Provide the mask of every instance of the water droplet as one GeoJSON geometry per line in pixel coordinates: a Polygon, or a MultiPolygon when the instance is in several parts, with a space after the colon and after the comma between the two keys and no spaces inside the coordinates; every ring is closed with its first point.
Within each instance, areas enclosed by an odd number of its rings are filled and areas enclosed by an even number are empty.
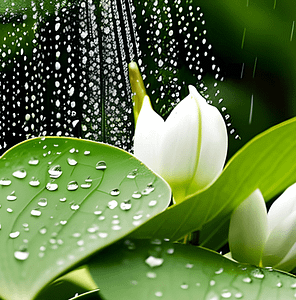
{"type": "Polygon", "coordinates": [[[245,279],[244,277],[242,281],[246,283],[251,283],[252,281],[253,280],[249,277],[246,277],[245,279]]]}
{"type": "Polygon", "coordinates": [[[7,212],[12,213],[13,211],[13,209],[9,208],[7,208],[7,212]]]}
{"type": "Polygon", "coordinates": [[[38,202],[38,205],[42,207],[48,206],[47,205],[48,203],[46,198],[40,198],[38,202]]]}
{"type": "Polygon", "coordinates": [[[154,272],[147,272],[146,275],[148,278],[156,278],[157,276],[158,275],[154,272]]]}
{"type": "Polygon", "coordinates": [[[77,165],[77,161],[74,159],[68,158],[67,161],[69,165],[73,166],[77,165]]]}
{"type": "Polygon", "coordinates": [[[96,165],[96,169],[99,170],[105,170],[107,168],[106,163],[105,161],[99,161],[96,165]]]}
{"type": "Polygon", "coordinates": [[[296,289],[296,282],[292,284],[291,285],[290,287],[293,289],[296,289]]]}
{"type": "Polygon", "coordinates": [[[215,275],[216,273],[217,275],[222,273],[224,270],[223,268],[218,269],[220,270],[215,271],[215,275]]]}
{"type": "Polygon", "coordinates": [[[18,260],[19,260],[23,261],[27,259],[29,255],[29,252],[25,251],[15,251],[14,253],[14,257],[18,260]]]}
{"type": "Polygon", "coordinates": [[[82,184],[81,183],[81,188],[87,189],[91,187],[92,186],[91,182],[86,182],[82,184]]]}
{"type": "Polygon", "coordinates": [[[137,199],[141,198],[142,196],[142,194],[137,191],[135,191],[132,196],[132,198],[137,199]]]}
{"type": "Polygon", "coordinates": [[[14,191],[9,195],[7,196],[7,200],[12,201],[16,200],[17,198],[15,195],[15,191],[14,191]]]}
{"type": "Polygon", "coordinates": [[[9,234],[10,238],[14,238],[13,239],[18,237],[20,234],[20,232],[18,231],[14,232],[12,232],[9,234]]]}
{"type": "MultiPolygon", "coordinates": [[[[46,235],[47,229],[44,227],[39,230],[40,234],[44,235],[45,233],[46,235]]],[[[41,250],[41,249],[40,248],[40,250],[41,250]]]]}
{"type": "Polygon", "coordinates": [[[164,259],[162,258],[158,258],[153,256],[149,256],[145,261],[145,263],[151,267],[157,267],[162,265],[164,261],[164,259]]]}
{"type": "Polygon", "coordinates": [[[189,287],[189,285],[187,284],[182,284],[180,287],[183,289],[188,289],[189,287]]]}
{"type": "Polygon", "coordinates": [[[75,181],[70,181],[67,186],[67,188],[69,191],[73,191],[77,190],[79,186],[77,182],[75,181]]]}
{"type": "Polygon", "coordinates": [[[69,150],[70,153],[74,153],[76,150],[77,149],[73,148],[69,150]]]}
{"type": "Polygon", "coordinates": [[[99,232],[98,235],[100,238],[107,238],[108,234],[109,233],[99,232]]]}
{"type": "Polygon", "coordinates": [[[134,221],[135,220],[138,220],[142,218],[144,216],[140,213],[137,213],[137,214],[133,216],[134,221]]]}
{"type": "Polygon", "coordinates": [[[209,284],[211,285],[209,286],[214,286],[216,284],[215,280],[211,280],[209,284]]]}
{"type": "Polygon", "coordinates": [[[0,180],[0,185],[5,186],[9,186],[11,184],[11,180],[7,179],[4,179],[4,178],[0,180]]]}
{"type": "Polygon", "coordinates": [[[102,213],[102,211],[101,211],[97,210],[99,211],[94,211],[94,214],[97,215],[101,215],[102,213]]]}
{"type": "Polygon", "coordinates": [[[168,254],[173,254],[174,252],[174,248],[169,248],[167,251],[168,254]]]}
{"type": "Polygon", "coordinates": [[[262,279],[264,278],[264,273],[259,269],[255,269],[251,271],[251,275],[255,278],[262,279]]]}
{"type": "Polygon", "coordinates": [[[241,299],[243,296],[244,295],[240,292],[236,292],[238,293],[235,293],[234,297],[237,299],[241,299]]]}
{"type": "Polygon", "coordinates": [[[144,195],[149,195],[153,190],[154,192],[154,188],[155,189],[151,183],[149,184],[148,184],[146,188],[143,190],[141,194],[144,195]]]}
{"type": "Polygon", "coordinates": [[[32,211],[31,209],[31,215],[37,217],[41,216],[41,211],[37,209],[33,209],[32,211]]]}
{"type": "Polygon", "coordinates": [[[89,155],[90,153],[90,151],[84,151],[84,155],[89,155]]]}
{"type": "Polygon", "coordinates": [[[120,193],[119,189],[112,189],[114,190],[110,191],[110,195],[113,196],[118,196],[120,193]]]}
{"type": "Polygon", "coordinates": [[[56,166],[52,166],[49,170],[48,172],[51,178],[57,179],[58,178],[62,175],[62,170],[60,165],[54,165],[56,166]]]}
{"type": "Polygon", "coordinates": [[[67,220],[61,220],[60,223],[62,225],[66,225],[67,224],[67,220]]]}
{"type": "Polygon", "coordinates": [[[114,209],[118,206],[118,202],[116,200],[112,200],[108,202],[108,208],[113,209],[114,209]]]}
{"type": "Polygon", "coordinates": [[[66,200],[65,196],[64,198],[60,198],[60,202],[65,202],[66,200]]]}
{"type": "Polygon", "coordinates": [[[72,204],[70,208],[71,208],[71,210],[77,211],[80,207],[78,204],[72,204]]]}
{"type": "Polygon", "coordinates": [[[38,165],[39,161],[38,159],[32,158],[33,159],[29,160],[28,164],[29,162],[29,165],[38,165]]]}
{"type": "Polygon", "coordinates": [[[31,181],[29,183],[31,186],[36,187],[40,185],[40,181],[34,177],[32,177],[31,181]]]}
{"type": "Polygon", "coordinates": [[[192,264],[188,263],[188,265],[187,263],[185,267],[189,269],[192,269],[194,266],[194,264],[192,264]]]}
{"type": "Polygon", "coordinates": [[[25,178],[27,174],[25,170],[23,169],[24,170],[19,170],[14,172],[12,175],[17,178],[21,179],[25,178]]]}
{"type": "Polygon", "coordinates": [[[157,204],[157,200],[151,200],[148,205],[149,207],[153,207],[157,204]]]}
{"type": "Polygon", "coordinates": [[[83,246],[84,244],[84,240],[80,240],[78,241],[77,242],[78,247],[79,246],[83,246]]]}
{"type": "Polygon", "coordinates": [[[132,206],[131,201],[132,200],[126,200],[120,204],[120,208],[125,211],[126,211],[130,210],[132,206]]]}
{"type": "Polygon", "coordinates": [[[223,290],[221,294],[221,297],[226,299],[231,297],[232,295],[232,293],[231,292],[227,290],[223,290]]]}
{"type": "Polygon", "coordinates": [[[90,233],[94,233],[98,231],[99,227],[96,225],[94,225],[86,230],[90,233]]]}
{"type": "Polygon", "coordinates": [[[47,183],[46,188],[47,190],[52,191],[56,191],[58,188],[58,184],[54,183],[54,181],[50,181],[52,182],[47,183]]]}
{"type": "Polygon", "coordinates": [[[164,294],[160,291],[156,291],[158,292],[155,292],[155,296],[158,297],[162,297],[163,295],[164,294]]]}
{"type": "Polygon", "coordinates": [[[132,179],[133,179],[137,176],[138,172],[137,168],[136,170],[135,168],[134,170],[130,172],[127,176],[127,178],[132,179]]]}

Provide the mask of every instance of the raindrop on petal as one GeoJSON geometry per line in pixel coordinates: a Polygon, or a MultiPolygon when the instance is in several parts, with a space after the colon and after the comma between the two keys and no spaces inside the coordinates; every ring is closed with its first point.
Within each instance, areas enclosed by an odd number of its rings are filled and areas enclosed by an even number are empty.
{"type": "Polygon", "coordinates": [[[106,163],[105,161],[99,161],[96,165],[96,169],[99,170],[105,170],[107,168],[106,163]]]}
{"type": "Polygon", "coordinates": [[[67,188],[69,191],[73,191],[77,190],[79,186],[77,182],[75,181],[70,181],[67,186],[67,188]]]}
{"type": "Polygon", "coordinates": [[[17,178],[21,179],[25,178],[27,174],[25,170],[17,170],[19,171],[15,171],[12,175],[17,178]]]}

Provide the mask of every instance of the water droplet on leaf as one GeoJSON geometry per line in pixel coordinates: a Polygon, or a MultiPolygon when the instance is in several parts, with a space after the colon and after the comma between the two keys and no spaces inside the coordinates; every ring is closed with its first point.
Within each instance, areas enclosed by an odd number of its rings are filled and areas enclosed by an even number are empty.
{"type": "Polygon", "coordinates": [[[155,257],[153,256],[149,256],[145,261],[145,263],[151,267],[157,267],[162,265],[164,261],[164,259],[155,257]]]}
{"type": "Polygon", "coordinates": [[[7,196],[7,200],[12,201],[16,200],[17,198],[15,195],[15,191],[14,191],[9,195],[7,196]]]}
{"type": "Polygon", "coordinates": [[[54,165],[56,166],[52,166],[49,170],[48,172],[51,178],[57,179],[58,178],[62,175],[62,170],[60,165],[54,165]]]}
{"type": "Polygon", "coordinates": [[[148,195],[152,192],[153,192],[155,188],[154,188],[152,184],[148,184],[146,188],[142,191],[142,195],[148,195]]]}
{"type": "Polygon", "coordinates": [[[31,186],[36,187],[40,185],[40,181],[34,177],[32,177],[31,181],[29,183],[31,186]]]}
{"type": "Polygon", "coordinates": [[[132,200],[126,200],[120,204],[120,208],[125,211],[126,211],[130,210],[132,206],[131,201],[132,200]]]}
{"type": "Polygon", "coordinates": [[[27,259],[29,255],[29,252],[25,251],[15,251],[14,253],[14,257],[18,260],[19,260],[23,261],[27,259]]]}
{"type": "Polygon", "coordinates": [[[105,170],[107,168],[106,163],[105,161],[99,161],[96,165],[96,169],[99,170],[105,170]]]}
{"type": "Polygon", "coordinates": [[[142,194],[137,191],[135,191],[132,196],[132,198],[137,199],[141,198],[142,196],[142,194]]]}
{"type": "Polygon", "coordinates": [[[72,204],[70,208],[71,208],[71,210],[77,211],[80,207],[78,204],[72,204]]]}
{"type": "Polygon", "coordinates": [[[264,273],[259,269],[255,269],[251,271],[251,275],[255,278],[262,279],[264,278],[264,273]]]}
{"type": "Polygon", "coordinates": [[[38,205],[42,207],[48,206],[47,205],[48,203],[46,198],[40,198],[38,202],[38,205]]]}
{"type": "Polygon", "coordinates": [[[52,182],[47,183],[46,188],[47,190],[52,191],[56,191],[58,188],[58,184],[54,183],[54,181],[50,181],[52,182]]]}
{"type": "Polygon", "coordinates": [[[127,176],[127,178],[132,179],[133,179],[137,176],[138,172],[137,168],[136,170],[135,168],[134,170],[130,172],[127,176]]]}
{"type": "Polygon", "coordinates": [[[31,215],[37,217],[41,216],[41,211],[37,209],[33,209],[32,211],[31,209],[31,215]]]}
{"type": "Polygon", "coordinates": [[[146,276],[149,278],[156,278],[157,276],[158,275],[154,272],[150,272],[146,273],[146,276]]]}
{"type": "Polygon", "coordinates": [[[32,158],[34,159],[29,160],[28,164],[29,162],[29,165],[38,165],[39,161],[40,160],[36,159],[32,158]]]}
{"type": "MultiPolygon", "coordinates": [[[[42,228],[39,230],[40,234],[43,234],[41,235],[46,234],[47,230],[44,226],[43,228],[42,228]]],[[[41,248],[40,250],[42,251],[41,248]]]]}
{"type": "Polygon", "coordinates": [[[77,182],[75,181],[70,181],[67,186],[67,188],[69,191],[73,191],[77,190],[79,186],[77,182]]]}
{"type": "Polygon", "coordinates": [[[114,196],[118,196],[120,193],[119,189],[113,189],[110,193],[110,195],[114,196]]]}
{"type": "Polygon", "coordinates": [[[9,186],[11,184],[11,180],[7,179],[1,179],[0,181],[0,185],[5,186],[9,186]]]}
{"type": "Polygon", "coordinates": [[[90,153],[90,151],[84,151],[84,155],[89,155],[90,153]]]}
{"type": "Polygon", "coordinates": [[[114,209],[118,206],[118,202],[116,200],[112,200],[108,202],[108,208],[113,209],[114,209]]]}
{"type": "Polygon", "coordinates": [[[17,238],[20,234],[20,232],[18,231],[14,232],[12,232],[9,234],[10,238],[17,238]]]}
{"type": "Polygon", "coordinates": [[[68,158],[67,160],[69,165],[73,166],[77,165],[77,161],[74,159],[68,158]]]}
{"type": "Polygon", "coordinates": [[[149,207],[153,207],[157,204],[157,200],[151,200],[148,205],[149,207]]]}
{"type": "Polygon", "coordinates": [[[12,175],[17,178],[21,179],[25,178],[27,174],[25,170],[23,169],[24,170],[19,170],[14,172],[12,175]]]}

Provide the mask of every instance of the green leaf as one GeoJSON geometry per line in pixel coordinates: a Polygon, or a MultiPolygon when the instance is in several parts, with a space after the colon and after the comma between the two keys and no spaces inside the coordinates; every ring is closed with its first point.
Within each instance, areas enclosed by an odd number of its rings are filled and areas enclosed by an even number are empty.
{"type": "Polygon", "coordinates": [[[182,299],[246,299],[250,300],[269,299],[291,299],[295,296],[296,278],[289,274],[269,269],[263,269],[243,264],[239,264],[211,251],[189,245],[176,244],[159,240],[148,241],[144,240],[123,240],[105,249],[89,263],[90,272],[100,288],[100,292],[106,300],[117,299],[125,300],[130,299],[182,299]]]}
{"type": "Polygon", "coordinates": [[[7,299],[32,299],[48,283],[94,253],[133,231],[136,227],[167,207],[171,197],[168,185],[149,170],[139,161],[127,152],[105,144],[70,138],[47,137],[34,139],[21,143],[4,154],[0,160],[0,225],[0,297],[7,299]]]}
{"type": "MultiPolygon", "coordinates": [[[[259,188],[267,201],[296,181],[296,117],[269,129],[256,137],[246,145],[231,159],[218,179],[209,189],[191,196],[181,203],[171,207],[154,218],[139,228],[132,236],[137,237],[145,237],[150,238],[156,236],[177,240],[186,234],[193,231],[202,229],[203,225],[213,220],[212,226],[208,227],[205,236],[206,239],[211,233],[218,233],[215,237],[215,245],[225,241],[225,235],[219,234],[225,223],[226,225],[232,211],[249,195],[256,189],[259,188]]],[[[224,234],[228,232],[224,230],[224,234]]]]}

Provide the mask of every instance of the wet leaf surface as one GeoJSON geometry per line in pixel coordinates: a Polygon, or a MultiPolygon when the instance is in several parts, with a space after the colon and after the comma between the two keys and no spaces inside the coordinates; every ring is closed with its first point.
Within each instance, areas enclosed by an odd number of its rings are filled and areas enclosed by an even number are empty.
{"type": "Polygon", "coordinates": [[[30,299],[50,281],[100,249],[121,238],[152,217],[166,208],[170,200],[170,190],[167,184],[125,151],[104,144],[69,138],[55,138],[49,137],[29,140],[14,147],[2,156],[0,162],[0,254],[0,295],[6,299],[30,299]],[[132,197],[136,192],[138,197],[132,197]],[[130,177],[131,171],[135,176],[130,177]]]}

